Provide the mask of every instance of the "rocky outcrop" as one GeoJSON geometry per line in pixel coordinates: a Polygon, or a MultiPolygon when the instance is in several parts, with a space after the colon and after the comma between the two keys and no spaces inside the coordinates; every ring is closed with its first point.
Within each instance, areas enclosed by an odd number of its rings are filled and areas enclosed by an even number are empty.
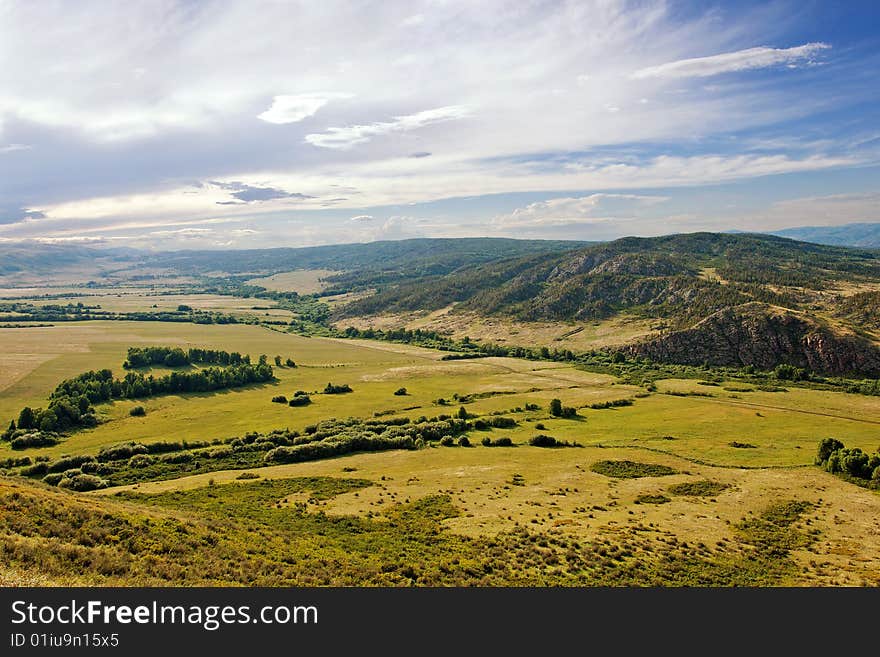
{"type": "Polygon", "coordinates": [[[787,364],[826,374],[841,375],[880,376],[880,348],[861,337],[836,331],[804,315],[758,303],[750,303],[717,311],[690,328],[641,342],[623,349],[631,355],[643,356],[661,362],[695,365],[706,363],[711,365],[742,366],[753,365],[762,369],[770,369],[780,364],[787,364]]]}

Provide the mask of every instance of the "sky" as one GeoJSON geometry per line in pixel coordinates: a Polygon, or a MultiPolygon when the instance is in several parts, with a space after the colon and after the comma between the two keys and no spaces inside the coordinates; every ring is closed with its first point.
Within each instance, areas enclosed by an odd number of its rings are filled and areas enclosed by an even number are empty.
{"type": "Polygon", "coordinates": [[[880,3],[872,1],[689,2],[672,0],[516,1],[239,2],[206,0],[125,2],[0,0],[0,243],[21,240],[153,249],[262,248],[424,237],[480,236],[596,240],[707,230],[767,231],[791,227],[880,221],[880,3]]]}

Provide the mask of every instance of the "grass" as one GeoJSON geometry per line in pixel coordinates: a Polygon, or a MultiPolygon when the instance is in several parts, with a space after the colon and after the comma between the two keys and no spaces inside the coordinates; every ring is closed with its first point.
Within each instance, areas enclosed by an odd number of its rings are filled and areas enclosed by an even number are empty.
{"type": "MultiPolygon", "coordinates": [[[[353,584],[672,585],[856,584],[880,581],[875,555],[880,552],[880,497],[811,466],[817,440],[830,435],[870,452],[876,450],[880,398],[792,387],[784,392],[725,390],[725,380],[709,388],[693,380],[658,380],[658,394],[564,364],[488,357],[473,361],[441,361],[442,352],[383,342],[307,338],[260,327],[124,322],[86,322],[25,330],[0,329],[5,349],[0,364],[0,430],[26,405],[41,406],[60,379],[107,366],[119,374],[127,346],[155,344],[198,346],[294,359],[299,368],[276,368],[278,383],[213,394],[161,397],[101,406],[104,425],[75,434],[55,447],[14,452],[0,442],[0,457],[96,453],[102,446],[126,441],[213,440],[282,428],[299,430],[326,418],[454,415],[461,404],[473,416],[505,415],[518,421],[513,428],[471,433],[472,449],[437,448],[357,454],[314,462],[264,466],[259,452],[184,464],[155,463],[120,487],[83,495],[0,477],[0,583],[349,585],[353,584]],[[294,408],[270,402],[274,395],[321,391],[329,381],[350,384],[355,391],[345,395],[313,394],[311,406],[294,408]],[[537,432],[584,447],[565,451],[527,445],[537,432]],[[551,398],[581,409],[577,419],[551,418],[547,410],[551,398]],[[483,448],[482,435],[511,438],[515,448],[483,448]],[[636,403],[610,412],[587,407],[636,397],[636,403]],[[456,395],[468,401],[439,407],[434,400],[456,395]],[[146,417],[130,417],[134,405],[144,405],[146,417]],[[756,448],[739,449],[745,436],[756,448]],[[691,396],[702,389],[714,397],[691,396]],[[393,395],[405,385],[407,397],[393,395]],[[146,482],[143,475],[167,479],[146,482]]],[[[224,298],[231,305],[269,305],[269,301],[224,298]]],[[[569,339],[591,339],[589,325],[569,339]]],[[[139,303],[126,294],[118,303],[139,303]]]]}
{"type": "Polygon", "coordinates": [[[267,277],[257,278],[246,280],[244,284],[260,286],[273,291],[294,291],[302,295],[316,293],[322,290],[327,286],[320,280],[337,272],[329,270],[297,270],[278,273],[267,277]]]}

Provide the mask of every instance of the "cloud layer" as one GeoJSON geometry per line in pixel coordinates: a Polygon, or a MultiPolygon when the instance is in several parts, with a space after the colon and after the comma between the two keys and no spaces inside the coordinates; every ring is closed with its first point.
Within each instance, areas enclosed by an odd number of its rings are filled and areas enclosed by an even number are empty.
{"type": "MultiPolygon", "coordinates": [[[[342,241],[408,234],[492,234],[540,225],[570,236],[591,224],[636,231],[639,217],[668,207],[683,227],[700,223],[677,204],[678,190],[698,186],[755,185],[767,176],[807,177],[816,172],[847,172],[853,180],[880,160],[877,132],[877,53],[826,29],[822,20],[805,26],[794,2],[762,3],[729,9],[652,0],[560,1],[555,3],[394,1],[378,3],[205,3],[159,0],[147,3],[61,3],[5,2],[0,28],[0,118],[0,239],[108,240],[137,245],[269,245],[342,241]],[[638,199],[671,198],[654,204],[638,199]]],[[[701,206],[706,216],[727,217],[719,200],[701,206]]],[[[811,196],[794,189],[764,205],[811,196]]],[[[853,9],[847,21],[871,24],[853,9]]]]}

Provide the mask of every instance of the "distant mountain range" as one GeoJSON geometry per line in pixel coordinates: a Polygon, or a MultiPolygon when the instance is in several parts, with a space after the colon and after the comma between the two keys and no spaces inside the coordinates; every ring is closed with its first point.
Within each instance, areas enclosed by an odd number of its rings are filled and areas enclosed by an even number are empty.
{"type": "Polygon", "coordinates": [[[848,246],[864,248],[880,248],[880,222],[873,223],[856,223],[834,226],[797,227],[771,232],[770,234],[813,243],[838,246],[848,246]]]}

